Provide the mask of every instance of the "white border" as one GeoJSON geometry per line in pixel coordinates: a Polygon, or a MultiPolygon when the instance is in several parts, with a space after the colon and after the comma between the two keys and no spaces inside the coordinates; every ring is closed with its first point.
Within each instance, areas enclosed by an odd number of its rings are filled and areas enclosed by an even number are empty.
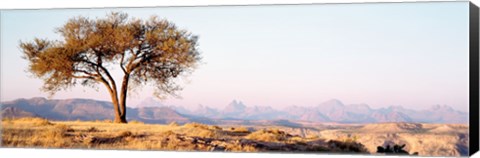
{"type": "MultiPolygon", "coordinates": [[[[178,1],[172,0],[2,0],[1,2],[0,9],[34,9],[57,8],[78,8],[101,7],[141,7],[164,6],[189,6],[222,5],[243,5],[274,4],[300,4],[323,3],[353,3],[376,2],[427,2],[430,0],[176,0],[178,1]]],[[[450,1],[469,1],[467,0],[432,0],[437,2],[450,1]]]]}
{"type": "MultiPolygon", "coordinates": [[[[0,9],[39,9],[62,8],[84,8],[123,7],[141,7],[164,6],[190,6],[221,5],[276,4],[300,4],[323,3],[353,3],[376,2],[428,2],[428,0],[176,0],[88,0],[0,0],[0,9]]],[[[372,156],[320,154],[299,154],[277,153],[272,154],[264,153],[223,153],[201,152],[171,152],[153,151],[99,150],[59,149],[30,149],[8,148],[0,148],[0,157],[5,158],[25,157],[44,158],[88,158],[93,157],[110,158],[148,158],[152,157],[179,158],[185,157],[190,158],[263,158],[316,158],[323,157],[346,158],[352,157],[365,158],[378,158],[384,156],[372,156]]],[[[436,1],[466,1],[464,0],[433,0],[436,1]]],[[[480,0],[472,0],[473,3],[480,4],[480,0]]],[[[387,156],[391,158],[400,158],[400,156],[387,156]]],[[[480,158],[478,153],[472,157],[480,158]]]]}

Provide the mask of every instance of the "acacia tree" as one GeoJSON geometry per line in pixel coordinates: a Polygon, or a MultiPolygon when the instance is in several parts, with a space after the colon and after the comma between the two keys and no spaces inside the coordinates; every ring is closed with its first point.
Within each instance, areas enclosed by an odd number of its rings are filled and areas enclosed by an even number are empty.
{"type": "Polygon", "coordinates": [[[30,42],[20,42],[20,48],[23,54],[23,58],[29,61],[28,71],[45,82],[42,89],[52,95],[61,90],[70,88],[79,84],[85,86],[95,87],[99,83],[103,84],[107,89],[111,97],[115,114],[114,123],[127,123],[126,116],[126,102],[128,92],[135,88],[145,85],[151,85],[155,87],[154,95],[161,97],[166,94],[175,95],[175,91],[182,89],[175,83],[174,79],[186,72],[191,72],[200,60],[200,56],[197,47],[197,37],[186,30],[179,29],[172,23],[166,20],[158,19],[155,15],[147,20],[128,18],[127,14],[114,12],[103,18],[91,19],[79,16],[70,19],[61,27],[57,28],[55,32],[61,35],[62,40],[51,40],[36,38],[30,42]],[[118,88],[112,71],[115,67],[121,69],[123,77],[118,88]]]}

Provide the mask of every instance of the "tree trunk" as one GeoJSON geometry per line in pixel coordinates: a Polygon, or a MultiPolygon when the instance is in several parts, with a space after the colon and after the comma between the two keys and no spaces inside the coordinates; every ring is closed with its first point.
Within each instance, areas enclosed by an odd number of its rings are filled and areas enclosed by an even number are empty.
{"type": "Polygon", "coordinates": [[[126,115],[116,114],[115,118],[114,123],[127,123],[127,121],[125,116],[126,115]]]}
{"type": "MultiPolygon", "coordinates": [[[[127,123],[127,122],[125,118],[126,117],[122,117],[122,113],[120,109],[120,105],[119,104],[116,90],[114,88],[113,90],[108,87],[108,90],[111,96],[112,103],[114,108],[114,115],[115,113],[114,123],[127,123]]],[[[107,85],[109,84],[104,84],[107,85]]]]}
{"type": "Polygon", "coordinates": [[[117,99],[116,93],[110,95],[112,95],[112,101],[114,108],[115,114],[114,123],[127,123],[126,118],[124,115],[122,117],[122,112],[121,112],[119,103],[117,99]]]}
{"type": "Polygon", "coordinates": [[[126,103],[128,90],[129,76],[130,75],[125,75],[123,79],[123,80],[120,92],[120,119],[126,123],[127,123],[126,118],[126,112],[127,114],[126,107],[126,103]]]}
{"type": "Polygon", "coordinates": [[[110,84],[105,80],[103,78],[100,80],[107,88],[111,96],[112,103],[114,108],[114,115],[115,113],[114,123],[127,123],[126,114],[126,98],[128,89],[128,85],[129,75],[125,75],[123,79],[122,88],[121,86],[120,93],[120,99],[119,101],[118,95],[118,91],[117,91],[115,82],[111,78],[111,84],[110,84]]]}

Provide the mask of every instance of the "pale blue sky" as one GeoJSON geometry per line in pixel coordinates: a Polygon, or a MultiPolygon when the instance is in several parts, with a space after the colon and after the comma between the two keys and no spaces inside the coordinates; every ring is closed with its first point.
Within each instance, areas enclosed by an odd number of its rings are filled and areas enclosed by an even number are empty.
{"type": "MultiPolygon", "coordinates": [[[[101,17],[111,11],[124,11],[132,17],[146,18],[154,14],[174,22],[181,28],[186,29],[200,36],[199,47],[202,53],[204,63],[182,83],[184,90],[180,92],[182,99],[168,98],[164,103],[192,107],[200,104],[217,107],[223,107],[234,99],[241,100],[248,105],[265,105],[279,108],[291,105],[312,106],[333,98],[341,100],[346,104],[365,103],[375,108],[393,105],[400,105],[410,108],[427,108],[435,104],[445,104],[462,111],[468,111],[468,2],[444,2],[440,3],[391,3],[255,6],[191,7],[179,7],[112,9],[14,10],[2,11],[1,20],[1,101],[47,95],[39,90],[42,84],[41,80],[33,78],[26,72],[27,62],[22,59],[18,46],[20,40],[27,41],[36,37],[56,39],[60,36],[53,33],[54,28],[61,26],[68,19],[75,16],[101,17]]],[[[67,91],[58,92],[53,98],[89,98],[109,101],[109,97],[104,87],[99,84],[99,92],[89,88],[80,87],[67,91]]],[[[151,95],[152,89],[147,87],[129,98],[128,103],[133,106],[151,95]]]]}

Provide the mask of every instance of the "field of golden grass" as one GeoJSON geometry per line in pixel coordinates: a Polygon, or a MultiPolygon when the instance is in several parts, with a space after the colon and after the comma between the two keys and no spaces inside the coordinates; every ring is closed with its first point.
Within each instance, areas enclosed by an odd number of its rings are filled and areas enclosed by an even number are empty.
{"type": "Polygon", "coordinates": [[[51,121],[39,118],[22,118],[18,119],[2,119],[2,147],[52,148],[75,148],[98,149],[118,149],[141,150],[165,150],[188,151],[221,151],[244,152],[255,152],[270,151],[290,152],[294,151],[301,152],[346,152],[367,153],[366,148],[362,144],[352,141],[339,141],[331,140],[327,141],[318,137],[301,137],[297,135],[293,135],[279,129],[272,128],[272,129],[267,128],[258,130],[252,130],[242,126],[234,127],[223,127],[194,123],[179,125],[175,123],[165,124],[146,124],[136,121],[132,121],[128,124],[114,124],[109,121],[51,121]]]}

